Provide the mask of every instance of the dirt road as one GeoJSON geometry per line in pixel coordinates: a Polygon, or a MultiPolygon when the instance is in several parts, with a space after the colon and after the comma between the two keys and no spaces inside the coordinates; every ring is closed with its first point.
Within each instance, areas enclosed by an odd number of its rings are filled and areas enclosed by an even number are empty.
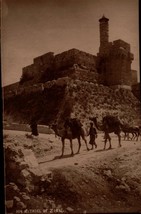
{"type": "MultiPolygon", "coordinates": [[[[70,157],[70,148],[69,141],[66,141],[64,157],[60,159],[59,157],[61,153],[61,140],[57,138],[52,134],[40,134],[38,139],[27,139],[25,136],[25,132],[7,130],[3,133],[9,135],[11,139],[21,142],[21,144],[34,144],[33,149],[38,159],[39,165],[44,174],[47,170],[51,170],[53,174],[53,181],[50,190],[50,194],[55,198],[56,202],[61,204],[65,208],[69,207],[71,209],[67,212],[78,213],[121,212],[141,212],[141,141],[122,141],[122,147],[118,148],[118,142],[117,137],[112,134],[112,150],[103,150],[104,145],[103,138],[103,134],[99,134],[96,140],[98,145],[97,149],[87,151],[84,142],[83,143],[79,154],[70,157]]],[[[74,152],[76,152],[78,147],[77,141],[73,140],[74,152]]]]}

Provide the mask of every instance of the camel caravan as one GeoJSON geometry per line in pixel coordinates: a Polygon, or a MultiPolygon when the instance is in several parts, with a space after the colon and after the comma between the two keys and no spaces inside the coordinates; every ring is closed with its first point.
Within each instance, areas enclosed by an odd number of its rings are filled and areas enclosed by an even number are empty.
{"type": "MultiPolygon", "coordinates": [[[[77,155],[80,151],[81,147],[81,137],[84,142],[85,142],[86,150],[88,151],[93,149],[94,147],[97,148],[97,145],[95,141],[97,137],[97,131],[104,133],[104,150],[106,149],[106,145],[109,141],[109,145],[108,149],[111,149],[112,147],[110,133],[114,133],[118,138],[118,147],[121,147],[121,133],[123,133],[123,140],[134,140],[138,141],[139,137],[140,135],[141,137],[141,126],[137,127],[138,126],[132,127],[127,124],[122,124],[120,120],[116,117],[115,116],[107,115],[108,116],[104,116],[100,124],[99,122],[98,124],[97,117],[89,117],[89,121],[90,125],[89,129],[85,130],[83,126],[83,125],[78,118],[68,118],[64,120],[57,120],[52,124],[48,126],[54,131],[56,138],[57,136],[61,138],[62,144],[62,152],[60,157],[64,156],[65,143],[65,139],[68,139],[70,142],[71,154],[73,157],[74,153],[73,148],[73,144],[72,140],[77,139],[78,143],[78,149],[76,153],[77,155]],[[88,144],[86,138],[86,137],[90,136],[89,144],[91,144],[91,148],[88,147],[88,144]]],[[[30,124],[31,130],[31,136],[38,136],[37,124],[34,117],[34,119],[32,119],[30,124]]]]}
{"type": "Polygon", "coordinates": [[[107,149],[111,149],[112,147],[110,133],[114,133],[118,138],[118,146],[121,147],[121,133],[124,133],[123,140],[134,140],[138,141],[141,131],[141,127],[130,127],[130,126],[126,124],[122,124],[118,118],[114,116],[106,115],[108,116],[103,117],[102,122],[99,124],[96,117],[90,117],[89,119],[91,126],[88,132],[85,131],[82,124],[79,119],[75,118],[71,118],[67,119],[62,122],[57,122],[51,125],[50,128],[54,130],[55,134],[55,135],[60,137],[62,142],[62,149],[61,158],[64,154],[65,143],[65,139],[68,139],[70,142],[71,153],[72,157],[74,155],[73,146],[73,139],[77,139],[78,143],[78,150],[76,154],[80,153],[81,143],[81,137],[84,142],[85,142],[87,152],[88,151],[90,150],[87,143],[86,137],[90,134],[90,139],[89,144],[91,144],[93,150],[93,146],[94,144],[96,149],[97,147],[95,140],[97,136],[97,130],[103,132],[104,134],[104,148],[103,148],[105,151],[107,142],[108,140],[109,144],[109,148],[107,149]]]}

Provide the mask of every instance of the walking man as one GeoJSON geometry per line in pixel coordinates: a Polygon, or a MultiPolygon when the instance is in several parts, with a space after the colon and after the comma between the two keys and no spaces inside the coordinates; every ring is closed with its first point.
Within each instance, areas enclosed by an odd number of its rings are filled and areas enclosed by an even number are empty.
{"type": "Polygon", "coordinates": [[[95,128],[94,129],[93,124],[91,121],[90,126],[89,134],[87,135],[90,135],[90,139],[89,144],[93,145],[92,146],[91,150],[92,149],[93,151],[93,148],[94,144],[96,149],[97,148],[97,144],[96,144],[95,140],[97,137],[97,132],[95,128]]]}

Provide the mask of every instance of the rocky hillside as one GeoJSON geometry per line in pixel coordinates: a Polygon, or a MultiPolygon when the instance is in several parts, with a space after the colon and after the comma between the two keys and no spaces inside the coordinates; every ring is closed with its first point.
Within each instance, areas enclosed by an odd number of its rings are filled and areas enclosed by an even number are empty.
{"type": "Polygon", "coordinates": [[[140,103],[136,97],[135,97],[131,91],[123,89],[112,89],[108,87],[101,85],[96,84],[87,82],[83,82],[78,80],[75,80],[70,87],[70,92],[73,96],[74,102],[72,113],[75,116],[83,120],[86,118],[94,116],[98,116],[98,118],[101,118],[107,114],[109,114],[114,115],[119,117],[121,121],[130,123],[131,125],[140,124],[140,103]]]}
{"type": "Polygon", "coordinates": [[[33,86],[31,87],[27,87],[17,94],[10,96],[5,96],[4,103],[4,107],[5,119],[11,119],[12,121],[21,122],[27,123],[32,115],[36,115],[39,124],[48,124],[52,123],[56,119],[60,120],[69,116],[76,117],[80,119],[86,123],[89,116],[98,116],[99,120],[103,116],[107,114],[115,115],[119,117],[121,121],[130,123],[132,125],[138,125],[141,123],[140,112],[140,104],[139,100],[135,97],[131,91],[123,89],[112,89],[108,87],[94,83],[87,82],[85,81],[75,80],[65,77],[57,80],[49,81],[42,86],[37,86],[37,90],[33,90],[33,86]]]}

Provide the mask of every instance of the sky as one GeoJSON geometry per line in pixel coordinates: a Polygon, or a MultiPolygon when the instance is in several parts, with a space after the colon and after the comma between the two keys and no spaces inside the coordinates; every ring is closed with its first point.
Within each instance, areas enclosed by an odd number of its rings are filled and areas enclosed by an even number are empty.
{"type": "Polygon", "coordinates": [[[109,20],[109,41],[111,42],[117,39],[121,39],[131,44],[131,51],[134,55],[134,60],[131,67],[138,71],[138,77],[139,75],[139,11],[138,0],[2,0],[2,85],[4,86],[19,81],[22,74],[22,68],[27,66],[33,63],[33,58],[34,58],[51,51],[55,54],[74,48],[96,55],[99,50],[100,41],[99,28],[99,20],[104,14],[109,20]]]}

